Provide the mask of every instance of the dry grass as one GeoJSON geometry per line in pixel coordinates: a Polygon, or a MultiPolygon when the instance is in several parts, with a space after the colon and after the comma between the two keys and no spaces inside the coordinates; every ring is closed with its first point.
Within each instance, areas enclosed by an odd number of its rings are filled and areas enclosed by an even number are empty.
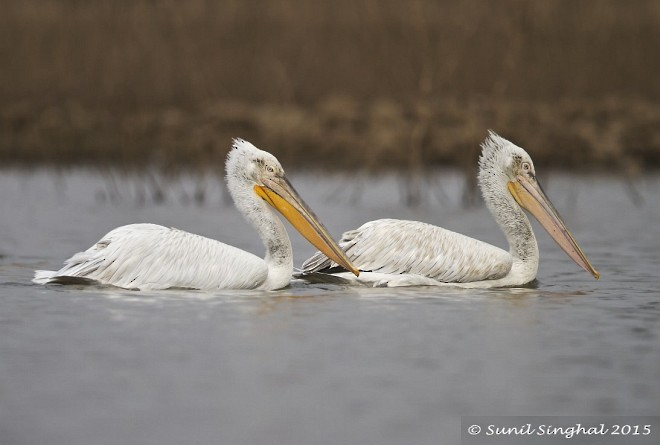
{"type": "Polygon", "coordinates": [[[548,0],[541,2],[517,0],[484,1],[384,0],[190,1],[124,0],[4,0],[0,22],[0,156],[3,163],[111,163],[132,168],[154,163],[164,168],[220,166],[232,136],[242,136],[276,153],[288,165],[322,165],[326,168],[348,168],[360,164],[371,170],[407,167],[411,172],[430,164],[473,165],[479,141],[490,127],[529,148],[537,161],[556,166],[590,165],[594,168],[610,168],[622,161],[630,171],[660,166],[660,5],[655,0],[548,0]]]}

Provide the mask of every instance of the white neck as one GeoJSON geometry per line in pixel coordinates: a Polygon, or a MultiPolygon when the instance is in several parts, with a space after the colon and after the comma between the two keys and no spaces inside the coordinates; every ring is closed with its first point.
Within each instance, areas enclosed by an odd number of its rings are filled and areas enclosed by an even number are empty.
{"type": "Polygon", "coordinates": [[[512,285],[518,285],[528,283],[534,279],[538,270],[539,254],[537,242],[528,218],[507,189],[505,184],[493,178],[492,182],[486,179],[481,185],[484,199],[489,209],[505,235],[509,244],[509,252],[513,259],[512,269],[504,279],[512,285]]]}
{"type": "Polygon", "coordinates": [[[251,185],[243,183],[230,175],[227,179],[228,187],[237,208],[256,230],[266,249],[265,261],[268,268],[268,278],[259,288],[270,290],[282,288],[289,284],[293,270],[293,256],[291,243],[284,225],[267,203],[256,195],[251,185]]]}

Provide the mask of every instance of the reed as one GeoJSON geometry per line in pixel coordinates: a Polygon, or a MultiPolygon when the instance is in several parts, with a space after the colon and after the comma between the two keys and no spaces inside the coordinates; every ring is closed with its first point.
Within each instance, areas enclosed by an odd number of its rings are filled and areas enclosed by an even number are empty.
{"type": "Polygon", "coordinates": [[[530,148],[542,162],[565,168],[587,159],[595,168],[606,168],[621,160],[630,170],[660,166],[660,76],[660,3],[653,0],[593,0],[501,1],[291,0],[191,0],[184,2],[149,0],[4,0],[0,24],[0,160],[5,164],[79,164],[105,162],[128,168],[152,164],[165,168],[203,168],[221,163],[232,136],[243,136],[277,153],[287,165],[322,165],[326,168],[410,169],[436,164],[472,165],[479,140],[490,127],[530,148]]]}

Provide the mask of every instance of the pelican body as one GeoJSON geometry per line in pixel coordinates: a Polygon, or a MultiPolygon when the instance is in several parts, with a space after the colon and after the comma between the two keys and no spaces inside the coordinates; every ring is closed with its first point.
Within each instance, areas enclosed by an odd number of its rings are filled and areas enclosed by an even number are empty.
{"type": "Polygon", "coordinates": [[[538,270],[539,254],[536,238],[523,208],[535,217],[571,259],[598,279],[599,275],[580,248],[537,181],[533,162],[526,151],[491,131],[481,146],[478,181],[485,203],[504,233],[509,244],[508,251],[452,231],[421,222],[384,219],[367,222],[358,229],[345,232],[339,243],[352,263],[362,272],[358,278],[350,278],[343,270],[342,266],[319,252],[303,263],[303,272],[299,276],[313,281],[322,279],[322,274],[331,273],[350,280],[377,286],[444,285],[472,288],[507,287],[521,286],[534,281],[538,270]]]}
{"type": "Polygon", "coordinates": [[[357,271],[314,214],[286,178],[283,168],[274,156],[241,139],[235,139],[226,161],[226,179],[228,188],[237,208],[256,230],[266,248],[266,256],[262,258],[221,242],[175,229],[153,224],[131,224],[114,229],[87,250],[73,255],[59,271],[36,271],[33,282],[40,284],[97,283],[132,289],[192,288],[197,289],[256,289],[275,290],[289,285],[293,269],[292,247],[284,225],[272,209],[278,210],[305,238],[326,255],[348,270],[357,271]]]}

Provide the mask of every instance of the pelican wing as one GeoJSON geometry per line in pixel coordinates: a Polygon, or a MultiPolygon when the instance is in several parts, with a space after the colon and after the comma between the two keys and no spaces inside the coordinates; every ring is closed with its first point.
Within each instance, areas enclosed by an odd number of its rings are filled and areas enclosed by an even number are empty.
{"type": "Polygon", "coordinates": [[[172,228],[151,224],[133,224],[114,229],[88,250],[76,254],[66,261],[63,268],[56,272],[37,271],[34,281],[40,283],[63,283],[89,281],[126,288],[151,289],[164,289],[173,287],[203,289],[224,288],[256,288],[266,280],[268,272],[265,262],[257,256],[217,241],[172,228]]]}
{"type": "MultiPolygon", "coordinates": [[[[366,223],[356,230],[345,232],[338,244],[343,248],[351,262],[362,271],[376,272],[388,274],[416,274],[443,282],[468,282],[501,278],[508,273],[512,265],[512,257],[508,252],[488,244],[443,228],[420,222],[389,219],[381,219],[366,223]]],[[[330,271],[339,266],[318,252],[303,264],[303,273],[330,271]]]]}

